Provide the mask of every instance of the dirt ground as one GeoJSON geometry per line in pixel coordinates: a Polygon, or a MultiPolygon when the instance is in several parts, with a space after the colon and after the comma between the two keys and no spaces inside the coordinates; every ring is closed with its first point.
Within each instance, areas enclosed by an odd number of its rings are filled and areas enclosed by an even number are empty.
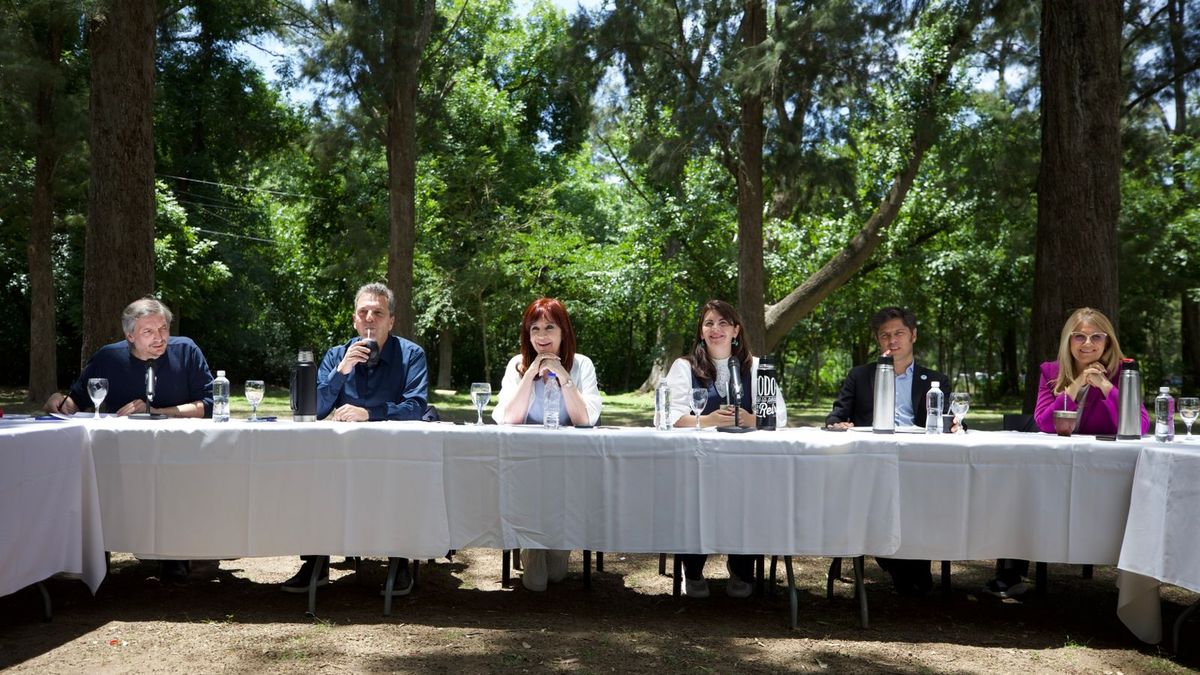
{"type": "MultiPolygon", "coordinates": [[[[0,599],[0,668],[17,672],[520,672],[955,672],[1186,672],[1200,665],[1200,621],[1185,625],[1182,656],[1139,643],[1115,617],[1114,568],[1098,568],[1093,580],[1080,579],[1078,566],[1052,565],[1048,594],[1003,601],[976,592],[992,571],[988,562],[954,564],[952,594],[915,599],[898,596],[872,560],[867,565],[871,628],[858,628],[852,584],[839,583],[833,600],[823,597],[828,558],[799,558],[800,627],[788,628],[786,594],[734,600],[724,595],[722,559],[709,559],[710,599],[671,598],[671,579],[657,574],[657,556],[607,554],[604,574],[595,574],[590,591],[582,585],[580,552],[573,553],[571,576],[542,594],[527,592],[517,580],[510,589],[500,587],[500,553],[478,549],[420,566],[420,584],[411,596],[397,599],[392,616],[384,617],[379,589],[387,572],[385,560],[364,560],[359,567],[335,557],[331,584],[319,591],[316,618],[305,616],[306,596],[281,593],[276,586],[298,568],[297,558],[265,558],[196,563],[187,586],[167,587],[157,583],[157,564],[115,554],[110,574],[94,599],[79,581],[55,580],[47,583],[55,604],[53,621],[41,621],[40,598],[31,588],[0,599]]],[[[1166,619],[1171,622],[1196,596],[1171,587],[1163,594],[1166,619]]]]}

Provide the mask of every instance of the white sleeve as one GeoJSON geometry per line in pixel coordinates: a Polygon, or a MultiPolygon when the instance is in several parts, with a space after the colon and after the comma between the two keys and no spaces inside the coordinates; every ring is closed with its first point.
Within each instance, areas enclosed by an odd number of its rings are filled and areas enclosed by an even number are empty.
{"type": "MultiPolygon", "coordinates": [[[[781,387],[778,386],[779,380],[777,374],[776,379],[776,428],[782,428],[787,426],[787,413],[781,387]]],[[[759,361],[758,357],[754,357],[752,361],[751,376],[751,395],[752,407],[757,399],[757,372],[759,361]]]]}
{"type": "Polygon", "coordinates": [[[678,358],[673,362],[667,375],[667,381],[671,394],[671,400],[669,422],[672,426],[682,417],[691,413],[690,405],[692,384],[691,369],[690,363],[685,358],[678,358]]]}
{"type": "Polygon", "coordinates": [[[507,365],[496,404],[492,412],[492,419],[499,424],[505,424],[507,407],[512,403],[512,399],[520,384],[521,376],[516,370],[521,361],[521,355],[519,354],[510,359],[507,365]]]}
{"type": "Polygon", "coordinates": [[[574,358],[571,376],[587,408],[589,423],[594,426],[598,423],[601,414],[602,404],[602,398],[598,388],[598,384],[594,365],[588,357],[577,353],[574,358]]]}

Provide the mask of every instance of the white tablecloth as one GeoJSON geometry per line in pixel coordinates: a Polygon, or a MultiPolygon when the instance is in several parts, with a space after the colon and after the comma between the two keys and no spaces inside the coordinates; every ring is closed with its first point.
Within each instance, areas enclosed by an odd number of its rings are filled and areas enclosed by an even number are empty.
{"type": "Polygon", "coordinates": [[[582,430],[392,422],[358,425],[286,422],[217,424],[194,420],[139,421],[110,419],[89,423],[101,499],[106,548],[160,558],[241,557],[308,553],[434,557],[452,548],[504,547],[586,548],[611,551],[836,554],[889,554],[899,543],[898,470],[894,451],[872,439],[797,430],[735,436],[712,431],[613,429],[582,430]]]}
{"type": "Polygon", "coordinates": [[[932,436],[896,434],[900,463],[902,541],[895,557],[940,560],[980,560],[1014,558],[1056,563],[1115,564],[1119,558],[1133,475],[1140,444],[1097,440],[1089,435],[1064,438],[1051,435],[1010,432],[973,432],[966,434],[932,436]]]}
{"type": "Polygon", "coordinates": [[[105,575],[105,561],[96,481],[83,426],[73,422],[5,422],[0,419],[0,597],[61,572],[79,574],[94,593],[105,575]]]}
{"type": "Polygon", "coordinates": [[[1131,573],[1121,577],[1118,615],[1144,641],[1155,643],[1161,641],[1161,614],[1158,589],[1160,581],[1200,592],[1200,444],[1149,444],[1141,449],[1132,490],[1132,499],[1118,566],[1123,571],[1131,573]]]}

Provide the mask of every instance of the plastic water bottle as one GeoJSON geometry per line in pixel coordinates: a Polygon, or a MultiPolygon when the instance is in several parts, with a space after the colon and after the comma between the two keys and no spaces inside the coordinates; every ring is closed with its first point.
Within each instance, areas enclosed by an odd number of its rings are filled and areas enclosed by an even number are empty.
{"type": "Polygon", "coordinates": [[[230,418],[229,408],[230,382],[225,376],[225,370],[217,370],[217,376],[212,382],[213,404],[213,413],[212,417],[214,422],[228,422],[230,418]]]}
{"type": "Polygon", "coordinates": [[[543,423],[544,428],[555,429],[559,428],[560,409],[561,401],[561,389],[555,373],[551,372],[546,374],[544,384],[543,423]]]}
{"type": "Polygon", "coordinates": [[[925,426],[925,434],[940,434],[943,432],[942,417],[942,411],[944,407],[944,393],[941,391],[939,382],[935,380],[931,382],[931,387],[926,396],[926,402],[927,416],[925,426]]]}
{"type": "Polygon", "coordinates": [[[1159,393],[1155,400],[1155,440],[1161,442],[1174,442],[1174,425],[1175,403],[1169,392],[1169,388],[1164,386],[1159,388],[1159,393]]]}
{"type": "Polygon", "coordinates": [[[659,430],[667,430],[671,428],[670,422],[671,394],[670,388],[665,377],[660,379],[655,391],[655,406],[654,427],[659,430]]]}

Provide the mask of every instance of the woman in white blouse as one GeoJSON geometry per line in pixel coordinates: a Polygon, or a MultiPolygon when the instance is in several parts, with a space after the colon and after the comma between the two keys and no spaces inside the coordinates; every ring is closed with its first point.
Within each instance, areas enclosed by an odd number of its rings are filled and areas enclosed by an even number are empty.
{"type": "MultiPolygon", "coordinates": [[[[555,298],[540,298],[526,307],[521,326],[521,353],[514,356],[507,365],[492,418],[499,424],[539,424],[543,423],[544,378],[552,372],[561,384],[560,424],[564,426],[594,426],[599,418],[602,406],[594,366],[589,358],[576,352],[576,337],[564,304],[555,298]]],[[[566,574],[569,551],[522,549],[522,583],[527,589],[544,592],[548,581],[560,581],[566,574]]]]}
{"type": "MultiPolygon", "coordinates": [[[[699,416],[699,427],[733,426],[735,422],[734,406],[741,408],[736,421],[742,427],[753,427],[756,416],[751,412],[756,395],[757,383],[755,376],[758,360],[751,352],[738,314],[730,304],[720,300],[710,300],[700,309],[693,349],[689,355],[675,360],[666,378],[671,392],[671,422],[678,427],[697,427],[697,417],[690,412],[693,389],[706,389],[708,394],[706,403],[699,416]],[[740,379],[745,384],[740,401],[734,402],[728,399],[731,360],[739,365],[740,379]]],[[[729,555],[727,562],[729,577],[725,592],[732,597],[748,597],[752,590],[754,555],[729,555]]],[[[688,554],[680,556],[684,568],[685,592],[689,597],[707,597],[709,593],[703,570],[707,555],[688,554]]],[[[777,392],[776,421],[778,427],[786,426],[786,410],[781,394],[777,392]]]]}

